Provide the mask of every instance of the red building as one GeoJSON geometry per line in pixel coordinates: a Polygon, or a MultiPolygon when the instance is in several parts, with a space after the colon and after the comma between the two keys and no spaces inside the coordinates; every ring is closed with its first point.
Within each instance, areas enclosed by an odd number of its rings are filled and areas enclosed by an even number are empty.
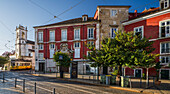
{"type": "MultiPolygon", "coordinates": [[[[144,37],[149,38],[151,38],[150,41],[154,41],[153,48],[154,46],[155,50],[153,53],[160,54],[159,60],[158,58],[157,61],[160,61],[163,66],[160,70],[160,78],[163,79],[170,79],[170,66],[169,68],[170,60],[170,0],[160,0],[160,7],[156,8],[145,9],[142,13],[137,13],[137,11],[136,10],[134,14],[131,13],[128,21],[123,22],[125,32],[126,31],[134,31],[134,34],[140,33],[142,38],[144,37]]],[[[135,69],[126,68],[124,74],[127,75],[138,77],[142,77],[142,73],[146,73],[146,69],[141,68],[135,69]]],[[[156,71],[154,68],[150,68],[149,71],[149,76],[156,76],[156,71]]]]}
{"type": "MultiPolygon", "coordinates": [[[[80,18],[77,18],[57,23],[40,26],[35,26],[36,44],[35,42],[36,52],[36,65],[35,70],[40,71],[47,71],[54,72],[57,70],[56,67],[56,62],[53,61],[53,55],[56,51],[60,51],[66,53],[73,53],[73,61],[78,62],[78,70],[79,74],[90,72],[89,67],[90,67],[88,63],[84,62],[86,61],[84,57],[84,55],[88,55],[88,49],[85,45],[85,43],[95,44],[97,38],[96,37],[98,29],[97,24],[100,22],[92,17],[88,17],[88,15],[84,15],[80,18]]],[[[69,71],[69,70],[70,69],[66,70],[69,71]]]]}

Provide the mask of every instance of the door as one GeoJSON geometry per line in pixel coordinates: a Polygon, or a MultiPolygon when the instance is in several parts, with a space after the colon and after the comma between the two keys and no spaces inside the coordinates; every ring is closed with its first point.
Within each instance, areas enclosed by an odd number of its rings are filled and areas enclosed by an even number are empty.
{"type": "Polygon", "coordinates": [[[161,70],[161,79],[169,79],[169,70],[161,70]]]}
{"type": "Polygon", "coordinates": [[[107,75],[108,73],[108,67],[103,67],[103,74],[107,75]]]}
{"type": "Polygon", "coordinates": [[[44,63],[39,63],[39,71],[43,72],[44,70],[44,63]]]}
{"type": "Polygon", "coordinates": [[[135,69],[135,77],[141,78],[141,77],[142,73],[141,75],[142,70],[140,69],[135,69]]]}

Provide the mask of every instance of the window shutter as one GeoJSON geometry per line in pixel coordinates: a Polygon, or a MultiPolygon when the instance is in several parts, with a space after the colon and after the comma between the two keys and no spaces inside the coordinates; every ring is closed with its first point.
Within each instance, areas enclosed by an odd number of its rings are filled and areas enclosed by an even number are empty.
{"type": "Polygon", "coordinates": [[[74,57],[76,58],[80,58],[80,49],[75,49],[75,52],[74,57]]]}
{"type": "Polygon", "coordinates": [[[165,27],[161,27],[161,37],[165,37],[165,27]]]}
{"type": "Polygon", "coordinates": [[[76,59],[77,57],[77,49],[75,49],[74,56],[76,59]]]}
{"type": "Polygon", "coordinates": [[[78,54],[77,58],[80,58],[80,49],[76,49],[78,50],[78,54]]]}
{"type": "Polygon", "coordinates": [[[50,58],[53,58],[54,52],[54,50],[50,50],[50,58]]]}

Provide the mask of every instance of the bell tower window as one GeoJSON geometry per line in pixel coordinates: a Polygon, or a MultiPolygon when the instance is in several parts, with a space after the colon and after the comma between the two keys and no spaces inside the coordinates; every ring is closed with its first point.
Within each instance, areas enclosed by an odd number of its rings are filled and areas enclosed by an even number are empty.
{"type": "Polygon", "coordinates": [[[26,33],[22,32],[22,39],[25,39],[25,34],[26,33]]]}

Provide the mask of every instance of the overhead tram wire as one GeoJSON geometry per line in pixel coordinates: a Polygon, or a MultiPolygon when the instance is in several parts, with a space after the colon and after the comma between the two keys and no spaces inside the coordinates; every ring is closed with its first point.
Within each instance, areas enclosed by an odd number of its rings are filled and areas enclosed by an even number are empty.
{"type": "MultiPolygon", "coordinates": [[[[71,10],[75,7],[79,5],[80,4],[86,0],[82,0],[76,4],[72,6],[68,9],[57,15],[56,17],[58,17],[71,10]]],[[[44,23],[45,24],[55,19],[55,17],[51,19],[44,23]]]]}
{"type": "Polygon", "coordinates": [[[0,23],[7,29],[9,29],[7,30],[11,32],[11,34],[15,34],[6,26],[8,25],[5,25],[0,19],[0,23]]]}
{"type": "Polygon", "coordinates": [[[42,7],[33,1],[31,0],[29,0],[30,2],[40,8],[45,11],[51,15],[55,18],[57,18],[61,20],[62,19],[56,16],[52,13],[46,9],[42,7]]]}

